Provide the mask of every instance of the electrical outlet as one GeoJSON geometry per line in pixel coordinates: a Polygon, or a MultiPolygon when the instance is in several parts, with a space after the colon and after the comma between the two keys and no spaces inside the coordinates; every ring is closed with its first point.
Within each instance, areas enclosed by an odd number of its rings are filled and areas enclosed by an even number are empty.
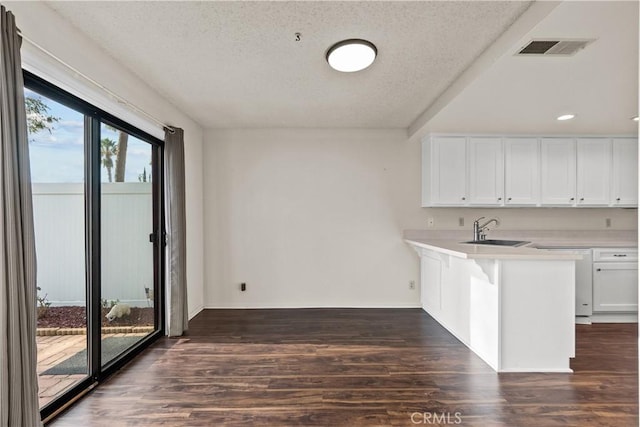
{"type": "Polygon", "coordinates": [[[610,228],[611,226],[611,218],[606,218],[605,220],[605,224],[607,228],[610,228]]]}
{"type": "Polygon", "coordinates": [[[433,227],[434,225],[434,218],[430,217],[427,222],[428,227],[433,227]]]}
{"type": "Polygon", "coordinates": [[[459,226],[462,227],[464,226],[465,220],[464,222],[464,217],[459,217],[459,226]]]}
{"type": "Polygon", "coordinates": [[[415,282],[416,281],[412,280],[410,281],[409,282],[409,289],[414,290],[415,290],[415,282]]]}

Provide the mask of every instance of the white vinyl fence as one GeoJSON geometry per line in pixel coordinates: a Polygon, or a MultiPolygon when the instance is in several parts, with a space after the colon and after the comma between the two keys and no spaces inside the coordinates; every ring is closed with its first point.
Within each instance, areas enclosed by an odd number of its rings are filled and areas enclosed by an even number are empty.
{"type": "MultiPolygon", "coordinates": [[[[102,242],[102,298],[144,307],[151,304],[146,297],[144,287],[153,288],[153,246],[149,241],[149,235],[152,231],[152,194],[151,183],[103,183],[101,200],[102,242]]],[[[86,305],[86,300],[84,183],[40,183],[33,185],[34,217],[37,259],[39,295],[45,296],[52,305],[86,305]]]]}

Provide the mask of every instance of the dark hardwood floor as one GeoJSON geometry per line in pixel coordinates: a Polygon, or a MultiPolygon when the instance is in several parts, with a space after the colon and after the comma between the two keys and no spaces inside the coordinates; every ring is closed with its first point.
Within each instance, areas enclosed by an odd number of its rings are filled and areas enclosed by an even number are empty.
{"type": "Polygon", "coordinates": [[[420,309],[307,309],[302,310],[205,310],[191,322],[188,336],[178,339],[164,338],[54,421],[50,426],[217,426],[221,425],[292,426],[377,426],[450,425],[473,426],[638,426],[638,330],[636,324],[578,325],[574,374],[497,374],[420,309]]]}

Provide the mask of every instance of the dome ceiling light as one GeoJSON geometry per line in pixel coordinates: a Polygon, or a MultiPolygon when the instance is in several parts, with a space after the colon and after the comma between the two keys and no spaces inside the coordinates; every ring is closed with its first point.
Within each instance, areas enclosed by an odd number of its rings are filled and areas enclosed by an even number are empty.
{"type": "Polygon", "coordinates": [[[336,70],[342,72],[356,72],[367,68],[373,63],[377,55],[377,49],[374,44],[368,41],[360,39],[347,39],[339,42],[333,45],[327,52],[326,59],[330,66],[336,70]]]}

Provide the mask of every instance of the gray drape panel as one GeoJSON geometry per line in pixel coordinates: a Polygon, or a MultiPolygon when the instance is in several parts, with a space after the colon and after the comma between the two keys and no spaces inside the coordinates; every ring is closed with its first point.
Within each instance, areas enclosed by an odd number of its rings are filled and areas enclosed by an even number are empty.
{"type": "Polygon", "coordinates": [[[0,356],[0,427],[27,426],[40,426],[37,374],[36,368],[36,264],[29,154],[23,82],[20,53],[21,39],[17,33],[14,16],[0,6],[0,215],[2,219],[0,223],[0,356]]]}
{"type": "Polygon", "coordinates": [[[165,131],[164,160],[165,196],[167,240],[167,276],[166,290],[167,299],[167,335],[172,336],[181,336],[188,327],[187,290],[186,267],[186,246],[185,181],[184,138],[183,129],[175,128],[172,134],[170,130],[165,131]]]}

